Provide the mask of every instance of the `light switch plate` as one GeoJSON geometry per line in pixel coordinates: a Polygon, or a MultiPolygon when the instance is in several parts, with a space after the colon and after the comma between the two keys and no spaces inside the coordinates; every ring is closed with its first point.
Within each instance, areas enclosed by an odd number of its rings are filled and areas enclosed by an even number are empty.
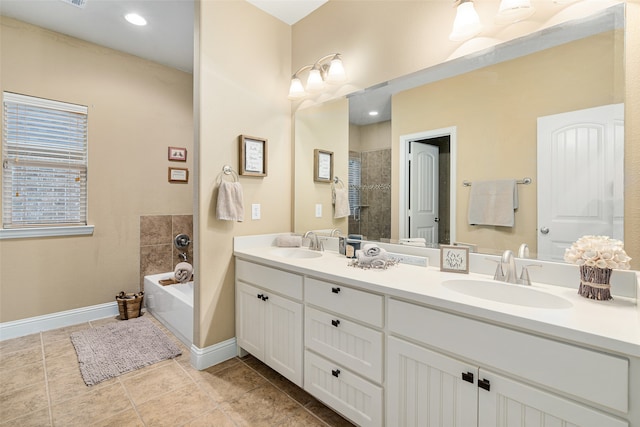
{"type": "Polygon", "coordinates": [[[315,217],[317,218],[321,218],[322,216],[322,204],[316,204],[315,207],[315,217]]]}
{"type": "Polygon", "coordinates": [[[252,207],[251,211],[252,215],[252,220],[259,220],[261,217],[261,205],[259,204],[252,204],[251,207],[252,207]]]}

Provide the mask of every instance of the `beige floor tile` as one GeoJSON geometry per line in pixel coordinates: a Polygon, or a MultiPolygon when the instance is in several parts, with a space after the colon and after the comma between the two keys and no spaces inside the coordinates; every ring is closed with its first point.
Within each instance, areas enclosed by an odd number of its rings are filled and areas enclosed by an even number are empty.
{"type": "Polygon", "coordinates": [[[213,427],[211,426],[220,427],[236,427],[236,426],[227,415],[223,412],[219,410],[214,410],[209,412],[186,424],[184,427],[213,427]]]}
{"type": "Polygon", "coordinates": [[[205,393],[198,388],[190,386],[178,389],[154,398],[136,407],[146,426],[154,426],[154,427],[183,425],[197,418],[216,407],[216,403],[205,393]]]}
{"type": "Polygon", "coordinates": [[[125,380],[145,373],[148,371],[157,369],[160,367],[168,365],[175,364],[175,361],[172,359],[167,359],[135,370],[125,373],[119,376],[120,380],[125,380]]]}
{"type": "Polygon", "coordinates": [[[48,404],[45,385],[43,381],[41,384],[34,384],[17,390],[3,391],[0,394],[0,414],[4,420],[5,414],[25,414],[41,410],[47,408],[48,404]]]}
{"type": "Polygon", "coordinates": [[[77,372],[70,372],[65,375],[53,376],[48,378],[49,393],[52,405],[72,399],[78,398],[82,396],[87,395],[97,390],[119,383],[117,378],[112,378],[92,386],[87,386],[78,370],[77,372]]]}
{"type": "Polygon", "coordinates": [[[265,379],[255,374],[255,372],[245,365],[240,363],[221,370],[213,369],[208,369],[201,371],[197,381],[203,388],[218,403],[234,400],[249,391],[263,385],[268,384],[265,379]]]}
{"type": "Polygon", "coordinates": [[[38,362],[34,363],[26,364],[25,365],[11,369],[4,369],[0,370],[0,383],[2,386],[2,392],[6,392],[19,389],[29,385],[39,384],[44,385],[45,378],[44,373],[44,366],[42,362],[38,362]]]}
{"type": "Polygon", "coordinates": [[[71,334],[71,333],[89,328],[92,326],[88,323],[83,323],[53,330],[42,332],[42,339],[45,344],[50,343],[62,339],[69,339],[71,334]]]}
{"type": "Polygon", "coordinates": [[[41,345],[41,337],[39,333],[29,335],[17,338],[0,341],[0,354],[13,352],[41,345]]]}
{"type": "Polygon", "coordinates": [[[302,408],[297,409],[287,414],[287,418],[273,426],[282,427],[297,427],[301,426],[308,427],[325,427],[328,425],[310,413],[306,410],[302,408]]]}
{"type": "Polygon", "coordinates": [[[177,363],[173,362],[145,372],[135,376],[122,380],[122,382],[134,403],[138,405],[148,400],[153,397],[170,391],[188,386],[195,386],[195,383],[177,363]]]}
{"type": "Polygon", "coordinates": [[[52,405],[52,410],[53,424],[56,426],[86,426],[119,414],[128,409],[133,409],[129,399],[126,395],[125,391],[121,384],[117,382],[111,385],[92,390],[79,397],[64,401],[64,402],[52,405]]]}
{"type": "Polygon", "coordinates": [[[92,424],[92,427],[144,427],[144,424],[134,409],[130,409],[101,421],[92,424]]]}
{"type": "Polygon", "coordinates": [[[46,369],[48,378],[51,381],[67,375],[73,374],[80,375],[79,364],[76,355],[64,355],[59,357],[47,357],[45,360],[46,369]]]}
{"type": "Polygon", "coordinates": [[[304,407],[311,412],[323,421],[331,426],[338,427],[351,427],[355,424],[353,424],[326,406],[320,402],[315,399],[304,407]]]}
{"type": "Polygon", "coordinates": [[[103,326],[110,323],[120,322],[121,321],[118,316],[113,316],[105,318],[101,319],[95,320],[89,322],[90,326],[94,328],[98,327],[103,326]]]}
{"type": "Polygon", "coordinates": [[[0,412],[0,426],[5,427],[42,427],[51,426],[51,422],[49,410],[50,409],[46,408],[34,412],[18,416],[17,418],[13,418],[14,413],[5,414],[4,412],[0,412]]]}
{"type": "Polygon", "coordinates": [[[270,384],[267,384],[250,391],[244,394],[235,400],[224,403],[221,407],[224,412],[239,426],[268,426],[275,425],[285,420],[291,413],[301,407],[294,401],[281,391],[270,384]]]}
{"type": "Polygon", "coordinates": [[[73,345],[69,337],[66,339],[60,339],[44,343],[44,348],[45,360],[49,358],[66,356],[77,359],[77,354],[73,345]]]}
{"type": "Polygon", "coordinates": [[[41,345],[28,347],[11,352],[5,351],[0,352],[0,370],[9,369],[13,369],[31,363],[42,362],[43,357],[42,354],[42,349],[41,345]]]}
{"type": "Polygon", "coordinates": [[[249,356],[241,360],[256,371],[274,385],[280,389],[303,406],[309,403],[314,399],[311,395],[265,364],[252,356],[249,356]]]}

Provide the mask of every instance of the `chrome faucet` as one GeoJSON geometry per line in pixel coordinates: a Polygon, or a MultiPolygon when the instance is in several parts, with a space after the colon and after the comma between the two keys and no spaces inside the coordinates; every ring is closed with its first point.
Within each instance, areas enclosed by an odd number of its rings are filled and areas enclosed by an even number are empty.
{"type": "Polygon", "coordinates": [[[494,276],[494,280],[503,281],[509,283],[518,283],[516,269],[515,258],[511,250],[505,250],[502,255],[500,262],[499,262],[494,276]]]}
{"type": "Polygon", "coordinates": [[[303,238],[308,238],[310,239],[310,243],[309,248],[311,250],[319,251],[323,251],[324,249],[322,242],[318,239],[318,237],[316,233],[312,231],[308,231],[304,234],[303,238]]]}
{"type": "Polygon", "coordinates": [[[340,229],[336,228],[333,228],[330,233],[330,237],[334,237],[342,235],[340,229]]]}

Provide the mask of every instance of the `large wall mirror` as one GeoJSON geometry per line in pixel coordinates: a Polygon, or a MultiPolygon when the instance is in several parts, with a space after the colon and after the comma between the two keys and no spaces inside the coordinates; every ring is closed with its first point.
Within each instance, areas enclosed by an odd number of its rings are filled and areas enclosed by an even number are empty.
{"type": "MultiPolygon", "coordinates": [[[[467,243],[482,253],[499,253],[505,249],[517,250],[522,243],[527,243],[532,257],[561,261],[565,246],[570,245],[575,235],[606,234],[622,239],[624,199],[622,189],[623,171],[624,63],[624,6],[620,4],[587,18],[565,23],[489,49],[483,52],[454,60],[348,96],[349,106],[348,152],[335,157],[334,161],[348,169],[352,214],[346,223],[327,223],[314,228],[340,228],[343,233],[362,234],[366,239],[396,242],[467,243]],[[517,202],[513,227],[469,225],[469,195],[474,182],[511,179],[521,181],[531,178],[530,184],[517,184],[517,202]],[[380,110],[379,120],[364,119],[368,108],[380,110]],[[573,234],[562,233],[571,228],[573,234]],[[589,142],[583,146],[577,140],[589,142]]],[[[295,213],[313,210],[296,191],[295,213]]],[[[304,139],[296,136],[296,150],[309,150],[304,139]]],[[[309,111],[301,110],[295,116],[304,117],[307,124],[309,111]]],[[[304,232],[300,225],[296,218],[295,231],[304,232]]],[[[319,105],[312,107],[317,111],[325,107],[319,105]]],[[[327,128],[321,123],[316,123],[319,129],[327,128]]]]}

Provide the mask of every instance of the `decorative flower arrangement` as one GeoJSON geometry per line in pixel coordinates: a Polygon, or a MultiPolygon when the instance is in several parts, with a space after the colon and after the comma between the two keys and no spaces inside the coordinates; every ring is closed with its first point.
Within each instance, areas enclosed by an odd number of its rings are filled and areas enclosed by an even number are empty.
{"type": "Polygon", "coordinates": [[[587,298],[601,300],[607,300],[612,299],[610,292],[610,280],[612,269],[629,269],[631,259],[624,250],[622,241],[603,236],[596,236],[588,235],[582,237],[575,242],[565,251],[564,260],[580,266],[580,280],[579,294],[587,298]]]}
{"type": "Polygon", "coordinates": [[[564,260],[571,263],[581,266],[583,265],[591,267],[615,269],[629,269],[631,259],[626,253],[623,248],[624,246],[622,241],[610,238],[607,236],[598,236],[586,235],[574,242],[570,248],[565,250],[564,260]]]}

